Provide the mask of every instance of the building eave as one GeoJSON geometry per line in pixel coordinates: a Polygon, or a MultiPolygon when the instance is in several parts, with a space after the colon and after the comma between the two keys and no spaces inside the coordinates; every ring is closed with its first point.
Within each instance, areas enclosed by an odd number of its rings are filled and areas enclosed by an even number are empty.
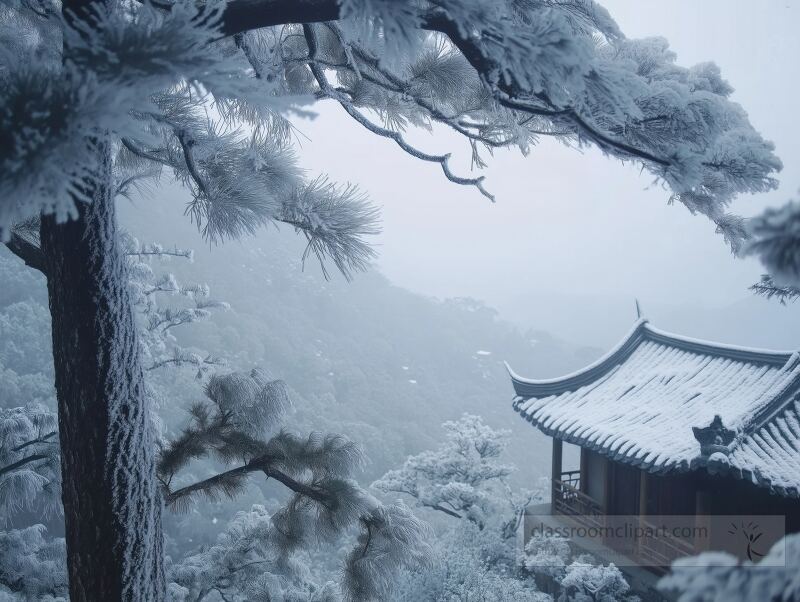
{"type": "Polygon", "coordinates": [[[646,318],[640,318],[634,324],[632,328],[618,344],[593,363],[581,369],[559,377],[544,379],[536,379],[524,377],[515,372],[507,362],[505,364],[511,378],[516,395],[527,398],[535,397],[539,398],[562,394],[594,382],[622,362],[646,339],[692,353],[778,367],[783,366],[790,367],[800,362],[800,354],[796,351],[780,351],[712,342],[671,333],[653,327],[646,318]]]}

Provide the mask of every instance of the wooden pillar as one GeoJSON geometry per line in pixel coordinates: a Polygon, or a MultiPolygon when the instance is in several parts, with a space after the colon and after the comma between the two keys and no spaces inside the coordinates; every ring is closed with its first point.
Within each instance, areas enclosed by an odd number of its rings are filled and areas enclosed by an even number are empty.
{"type": "Polygon", "coordinates": [[[553,437],[552,443],[551,474],[552,479],[551,486],[551,511],[554,511],[556,500],[556,480],[561,480],[562,470],[562,440],[553,437]]]}
{"type": "Polygon", "coordinates": [[[589,453],[586,448],[580,447],[580,472],[579,489],[583,494],[588,494],[588,482],[589,476],[588,463],[589,459],[588,455],[589,453]]]}
{"type": "Polygon", "coordinates": [[[695,525],[696,531],[693,544],[696,552],[706,551],[710,549],[710,527],[711,501],[711,496],[710,492],[703,489],[697,489],[695,495],[695,525]]]}
{"type": "Polygon", "coordinates": [[[647,514],[647,495],[648,473],[644,470],[640,471],[639,488],[639,515],[643,521],[644,518],[647,514]]]}

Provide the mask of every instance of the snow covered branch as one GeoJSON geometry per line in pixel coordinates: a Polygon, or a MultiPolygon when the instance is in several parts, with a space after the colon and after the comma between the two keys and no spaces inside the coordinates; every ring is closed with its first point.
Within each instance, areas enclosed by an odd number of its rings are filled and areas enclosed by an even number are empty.
{"type": "MultiPolygon", "coordinates": [[[[352,118],[375,135],[388,138],[417,159],[438,164],[451,182],[476,188],[489,198],[481,176],[460,177],[449,166],[450,154],[427,154],[409,143],[402,131],[407,124],[425,127],[436,121],[461,134],[471,147],[474,167],[485,165],[477,150],[516,145],[523,153],[544,134],[571,144],[589,144],[622,161],[635,160],[672,189],[672,198],[713,220],[735,250],[743,233],[726,209],[735,195],[771,190],[781,166],[770,144],[752,128],[743,110],[729,99],[732,89],[712,63],[680,68],[664,39],[627,40],[605,10],[592,1],[485,2],[432,0],[422,3],[351,0],[233,0],[224,5],[196,6],[189,0],[172,3],[110,5],[63,29],[69,61],[47,46],[48,35],[34,32],[42,42],[33,50],[53,56],[45,69],[18,67],[38,62],[22,59],[4,71],[0,104],[8,109],[0,123],[0,135],[9,140],[0,154],[0,197],[15,200],[0,206],[0,226],[8,239],[8,224],[42,211],[66,219],[74,215],[74,200],[82,201],[79,182],[93,176],[91,133],[108,130],[137,158],[169,167],[196,197],[189,213],[212,241],[238,236],[280,218],[284,205],[305,186],[286,146],[291,126],[284,117],[314,96],[336,100],[352,118]],[[235,126],[223,131],[205,112],[213,104],[228,126],[246,123],[257,133],[250,142],[236,135],[235,126]],[[366,111],[378,112],[385,124],[373,122],[366,111]],[[35,132],[25,144],[14,132],[35,132]]],[[[364,259],[341,256],[345,249],[364,251],[362,236],[374,230],[374,221],[366,228],[336,234],[356,242],[328,247],[316,228],[314,247],[346,270],[363,268],[364,259]]]]}
{"type": "Polygon", "coordinates": [[[472,178],[467,178],[456,176],[449,167],[450,154],[434,155],[420,151],[408,143],[399,132],[390,130],[379,126],[373,123],[364,115],[354,108],[349,96],[344,92],[333,88],[328,82],[323,68],[315,62],[318,46],[317,36],[313,25],[305,24],[303,29],[309,50],[309,65],[324,97],[336,100],[352,118],[374,134],[394,140],[400,148],[412,156],[423,161],[438,163],[441,167],[448,180],[459,185],[474,186],[485,196],[491,200],[495,199],[483,186],[484,177],[472,178]]]}

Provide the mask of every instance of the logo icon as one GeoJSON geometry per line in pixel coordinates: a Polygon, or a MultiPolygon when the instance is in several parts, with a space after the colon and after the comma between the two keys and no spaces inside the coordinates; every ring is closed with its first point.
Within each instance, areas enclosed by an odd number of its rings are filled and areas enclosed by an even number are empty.
{"type": "Polygon", "coordinates": [[[738,526],[735,522],[730,522],[728,533],[735,536],[739,536],[744,539],[743,545],[746,545],[746,553],[747,559],[754,562],[764,556],[764,553],[758,551],[756,548],[758,540],[762,537],[763,533],[758,524],[752,521],[745,524],[743,520],[738,526]]]}

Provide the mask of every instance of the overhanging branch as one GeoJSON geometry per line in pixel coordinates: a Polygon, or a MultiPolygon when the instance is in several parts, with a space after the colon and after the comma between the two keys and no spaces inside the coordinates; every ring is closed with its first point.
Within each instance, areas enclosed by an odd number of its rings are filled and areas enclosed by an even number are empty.
{"type": "MultiPolygon", "coordinates": [[[[670,161],[599,131],[572,107],[539,106],[520,98],[518,92],[507,82],[492,82],[488,75],[496,72],[496,66],[484,54],[479,36],[463,36],[458,24],[443,9],[435,9],[423,14],[420,26],[426,30],[444,34],[463,55],[493,92],[498,101],[504,106],[525,113],[553,117],[571,123],[576,131],[602,148],[664,167],[669,166],[670,161]]],[[[308,24],[339,20],[340,9],[338,0],[230,0],[223,14],[221,28],[224,35],[229,36],[264,27],[288,24],[308,24]]]]}

